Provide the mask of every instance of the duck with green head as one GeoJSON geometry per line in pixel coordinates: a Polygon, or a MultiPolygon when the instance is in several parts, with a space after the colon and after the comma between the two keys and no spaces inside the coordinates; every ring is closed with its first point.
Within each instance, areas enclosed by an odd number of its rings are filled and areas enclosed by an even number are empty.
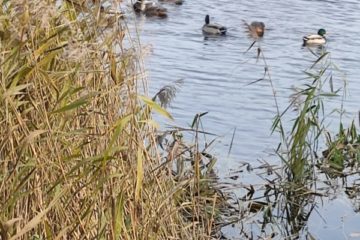
{"type": "Polygon", "coordinates": [[[203,33],[207,34],[216,35],[225,35],[227,30],[227,28],[219,24],[215,23],[210,23],[210,19],[209,15],[206,15],[205,19],[205,23],[202,28],[203,33]]]}
{"type": "Polygon", "coordinates": [[[308,45],[322,45],[326,43],[326,39],[325,34],[326,36],[326,30],[322,28],[320,29],[319,29],[317,34],[308,35],[303,37],[303,46],[308,45]]]}

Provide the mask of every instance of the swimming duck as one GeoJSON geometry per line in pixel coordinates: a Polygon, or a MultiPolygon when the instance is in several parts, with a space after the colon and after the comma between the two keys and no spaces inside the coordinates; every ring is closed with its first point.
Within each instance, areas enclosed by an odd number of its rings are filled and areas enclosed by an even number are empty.
{"type": "Polygon", "coordinates": [[[263,37],[265,30],[265,24],[262,22],[256,21],[252,22],[249,24],[245,21],[243,20],[244,23],[249,33],[250,37],[257,38],[263,37]]]}
{"type": "Polygon", "coordinates": [[[150,17],[155,16],[162,18],[166,18],[167,16],[167,9],[159,6],[154,6],[156,7],[151,7],[145,10],[147,11],[144,12],[146,16],[150,17]]]}
{"type": "Polygon", "coordinates": [[[183,4],[183,0],[159,0],[159,2],[173,3],[177,5],[182,5],[183,4]]]}
{"type": "Polygon", "coordinates": [[[136,1],[133,5],[134,11],[138,13],[143,12],[148,8],[154,6],[155,6],[155,2],[143,0],[140,0],[136,1]]]}
{"type": "Polygon", "coordinates": [[[325,39],[326,30],[324,29],[319,29],[317,34],[310,35],[306,36],[303,37],[303,46],[308,45],[321,45],[326,43],[326,37],[325,39]]]}
{"type": "Polygon", "coordinates": [[[227,30],[227,28],[221,25],[214,23],[210,23],[210,19],[209,15],[206,15],[205,19],[205,23],[203,27],[202,26],[202,31],[207,34],[220,35],[225,35],[227,30]]]}
{"type": "Polygon", "coordinates": [[[167,9],[163,7],[157,5],[155,2],[147,0],[138,0],[133,6],[135,12],[138,13],[143,13],[147,16],[151,17],[152,16],[157,16],[163,18],[167,17],[167,9]]]}
{"type": "Polygon", "coordinates": [[[249,29],[254,35],[255,33],[257,37],[263,37],[265,29],[265,24],[262,22],[254,21],[253,23],[252,21],[249,27],[249,29]]]}

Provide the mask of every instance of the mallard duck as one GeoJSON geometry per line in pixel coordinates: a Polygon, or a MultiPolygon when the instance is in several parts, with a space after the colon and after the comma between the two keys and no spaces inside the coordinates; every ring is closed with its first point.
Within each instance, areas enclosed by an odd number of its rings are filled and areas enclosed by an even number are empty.
{"type": "Polygon", "coordinates": [[[326,30],[324,29],[319,29],[317,34],[310,35],[306,36],[303,37],[303,45],[321,45],[326,43],[326,37],[325,39],[326,30]]]}
{"type": "Polygon", "coordinates": [[[265,24],[262,22],[256,21],[252,22],[249,24],[245,21],[243,20],[244,23],[249,33],[249,36],[254,38],[258,38],[263,37],[265,30],[265,24]]]}
{"type": "Polygon", "coordinates": [[[162,18],[166,18],[167,16],[167,9],[159,6],[154,6],[156,7],[151,7],[145,10],[147,11],[144,12],[146,16],[150,17],[155,16],[162,18]]]}
{"type": "Polygon", "coordinates": [[[265,24],[263,22],[253,21],[255,22],[251,22],[251,24],[249,25],[249,29],[254,35],[255,33],[257,37],[263,37],[265,29],[265,24]]]}
{"type": "Polygon", "coordinates": [[[159,0],[159,2],[174,3],[172,4],[181,5],[183,4],[183,0],[159,0]]]}
{"type": "Polygon", "coordinates": [[[157,16],[163,18],[167,17],[167,9],[163,7],[157,5],[155,2],[147,0],[138,0],[133,6],[135,12],[139,13],[143,13],[147,16],[151,17],[152,16],[157,16]]]}
{"type": "Polygon", "coordinates": [[[202,26],[202,31],[207,34],[220,35],[225,35],[227,30],[227,28],[221,25],[214,23],[210,23],[210,19],[209,15],[206,15],[205,19],[205,23],[203,27],[202,26]]]}

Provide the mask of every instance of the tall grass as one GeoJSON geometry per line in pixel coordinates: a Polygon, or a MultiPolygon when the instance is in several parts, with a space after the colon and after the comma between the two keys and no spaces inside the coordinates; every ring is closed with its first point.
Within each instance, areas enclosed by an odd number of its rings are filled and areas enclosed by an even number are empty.
{"type": "Polygon", "coordinates": [[[296,89],[296,92],[292,95],[290,105],[279,115],[275,119],[273,126],[273,131],[277,128],[284,129],[280,120],[289,110],[294,110],[296,113],[291,129],[288,134],[284,134],[283,129],[281,132],[282,147],[279,147],[281,153],[279,155],[286,165],[287,173],[287,180],[300,184],[305,184],[308,178],[312,176],[313,171],[313,167],[318,156],[317,153],[319,144],[322,136],[325,139],[326,128],[325,123],[327,111],[325,109],[324,101],[330,98],[338,96],[340,89],[334,91],[333,74],[333,70],[334,66],[332,62],[330,53],[320,48],[320,54],[313,53],[317,58],[309,68],[305,72],[308,82],[296,89]]]}
{"type": "MultiPolygon", "coordinates": [[[[212,214],[207,224],[200,224],[200,218],[187,219],[182,212],[194,205],[194,198],[177,198],[188,191],[192,177],[178,182],[168,171],[154,171],[161,163],[150,112],[156,110],[169,118],[168,113],[146,97],[138,98],[137,89],[141,83],[142,67],[131,40],[123,15],[118,12],[119,7],[117,1],[95,1],[91,1],[2,0],[0,10],[0,62],[1,66],[0,111],[0,221],[1,239],[197,239],[207,239],[211,236],[212,214]]],[[[214,204],[213,195],[206,200],[214,204]]]]}
{"type": "MultiPolygon", "coordinates": [[[[338,97],[341,92],[346,93],[346,82],[341,83],[335,82],[334,73],[338,69],[331,59],[331,53],[324,48],[320,48],[315,52],[309,49],[316,58],[309,68],[304,72],[307,76],[305,84],[298,88],[291,98],[291,103],[281,115],[276,118],[273,125],[274,129],[279,127],[282,123],[278,120],[292,109],[296,114],[290,131],[285,136],[281,135],[282,142],[278,150],[278,154],[285,164],[285,173],[284,180],[279,184],[281,189],[280,200],[277,208],[282,220],[279,227],[285,236],[291,238],[308,237],[312,238],[311,233],[304,232],[304,227],[316,205],[315,196],[322,196],[316,185],[319,180],[317,175],[316,166],[321,159],[318,154],[320,147],[325,145],[325,141],[329,135],[326,123],[328,114],[334,112],[326,109],[327,101],[332,98],[338,97]],[[340,88],[335,89],[335,85],[340,85],[340,88]]],[[[340,126],[342,125],[341,120],[342,113],[340,111],[340,126]]],[[[352,136],[356,136],[355,132],[352,136]]]]}
{"type": "MultiPolygon", "coordinates": [[[[258,202],[251,197],[255,190],[249,192],[251,202],[261,207],[263,216],[260,228],[262,237],[269,238],[279,234],[285,239],[314,238],[304,227],[316,205],[316,196],[322,196],[316,186],[318,179],[316,173],[316,166],[321,160],[318,153],[320,146],[324,146],[327,141],[330,146],[327,152],[327,160],[334,165],[356,165],[358,136],[353,124],[349,131],[344,131],[341,124],[342,114],[342,104],[340,114],[340,132],[338,140],[332,142],[328,134],[326,122],[329,111],[326,107],[326,101],[331,98],[338,97],[340,93],[346,94],[346,82],[342,85],[335,81],[334,72],[339,70],[331,59],[331,53],[326,51],[326,47],[320,47],[316,49],[307,48],[316,58],[304,72],[306,76],[305,83],[295,89],[295,93],[290,98],[291,102],[284,110],[280,111],[275,90],[266,60],[264,52],[259,42],[257,49],[257,59],[262,60],[265,69],[263,77],[251,83],[253,84],[259,81],[268,80],[272,91],[276,108],[276,115],[273,122],[272,131],[279,133],[280,139],[276,152],[285,165],[271,180],[266,176],[265,190],[259,189],[264,196],[265,202],[258,202]],[[290,126],[285,125],[284,117],[293,116],[290,126]],[[336,85],[340,85],[340,89],[335,89],[336,85]]],[[[246,238],[251,239],[249,231],[252,235],[253,230],[241,232],[246,238]]],[[[255,41],[248,50],[255,46],[255,41]]]]}

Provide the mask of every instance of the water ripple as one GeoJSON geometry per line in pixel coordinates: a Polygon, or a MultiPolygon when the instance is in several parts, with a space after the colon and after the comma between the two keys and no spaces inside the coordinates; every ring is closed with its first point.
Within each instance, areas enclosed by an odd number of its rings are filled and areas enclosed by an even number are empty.
{"type": "MultiPolygon", "coordinates": [[[[291,87],[306,83],[304,71],[311,65],[315,58],[306,48],[301,47],[303,35],[316,32],[321,26],[328,31],[328,49],[332,55],[332,59],[344,73],[336,73],[335,86],[341,86],[345,75],[350,87],[349,94],[344,104],[351,117],[359,110],[357,98],[360,91],[360,83],[357,72],[359,67],[358,60],[360,56],[360,35],[357,30],[360,23],[358,15],[360,8],[357,0],[335,1],[325,0],[255,1],[208,1],[201,0],[197,1],[185,1],[182,6],[167,5],[169,12],[169,18],[165,20],[145,19],[141,17],[138,25],[142,32],[141,43],[153,45],[152,54],[147,58],[151,88],[152,92],[178,79],[184,79],[184,84],[170,110],[181,125],[189,124],[197,112],[209,111],[206,122],[207,130],[221,135],[236,127],[239,131],[234,142],[232,154],[242,156],[242,160],[254,161],[262,150],[259,146],[270,149],[276,145],[277,137],[268,137],[273,117],[276,111],[273,94],[268,79],[249,85],[248,84],[262,78],[264,71],[264,64],[256,59],[256,46],[245,54],[252,41],[248,37],[244,29],[243,20],[250,22],[256,20],[264,21],[268,29],[263,40],[260,44],[267,59],[273,82],[277,92],[280,109],[285,109],[289,103],[289,97],[292,93],[291,87]],[[228,27],[228,37],[204,38],[201,32],[205,14],[210,14],[212,21],[220,23],[228,27]]],[[[329,109],[339,108],[341,98],[326,102],[329,109]]],[[[224,149],[228,147],[228,136],[224,136],[224,149]]]]}

